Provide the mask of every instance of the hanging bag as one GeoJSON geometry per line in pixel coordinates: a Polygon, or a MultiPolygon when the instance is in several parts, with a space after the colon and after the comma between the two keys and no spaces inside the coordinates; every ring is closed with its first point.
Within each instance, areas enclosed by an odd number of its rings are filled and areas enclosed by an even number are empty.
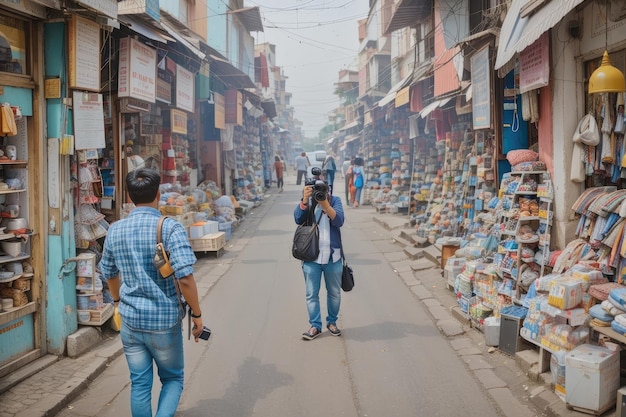
{"type": "Polygon", "coordinates": [[[293,257],[302,261],[315,261],[319,255],[319,239],[318,218],[311,224],[310,219],[305,222],[304,224],[298,225],[294,235],[292,247],[292,255],[293,257]]]}
{"type": "Polygon", "coordinates": [[[341,248],[341,254],[343,263],[341,287],[344,292],[349,292],[353,289],[355,284],[354,279],[353,269],[349,266],[345,258],[343,250],[343,245],[341,239],[341,232],[339,229],[339,236],[341,248]]]}

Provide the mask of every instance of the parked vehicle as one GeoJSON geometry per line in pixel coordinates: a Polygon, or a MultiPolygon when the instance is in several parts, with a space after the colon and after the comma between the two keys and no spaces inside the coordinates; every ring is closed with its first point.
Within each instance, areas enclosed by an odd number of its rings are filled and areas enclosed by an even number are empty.
{"type": "Polygon", "coordinates": [[[311,178],[312,176],[311,170],[313,167],[317,167],[321,168],[324,161],[326,157],[326,152],[324,151],[315,151],[311,152],[306,152],[306,154],[308,158],[311,165],[308,168],[307,174],[307,178],[311,178]]]}

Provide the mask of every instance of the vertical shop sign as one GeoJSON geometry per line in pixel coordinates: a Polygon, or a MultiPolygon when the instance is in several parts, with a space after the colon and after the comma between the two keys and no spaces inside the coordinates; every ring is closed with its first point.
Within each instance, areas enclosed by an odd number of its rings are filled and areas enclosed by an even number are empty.
{"type": "Polygon", "coordinates": [[[73,91],[73,108],[74,126],[75,146],[76,150],[105,148],[104,116],[103,105],[103,99],[101,94],[73,91]]]}
{"type": "Polygon", "coordinates": [[[489,46],[486,46],[471,57],[472,106],[473,118],[473,129],[483,129],[491,127],[491,98],[490,94],[491,90],[490,64],[489,57],[489,46]]]}
{"type": "Polygon", "coordinates": [[[549,81],[549,51],[548,32],[545,32],[541,37],[530,46],[526,48],[521,52],[519,57],[520,71],[520,93],[524,93],[531,90],[547,86],[549,81]]]}
{"type": "Polygon", "coordinates": [[[77,15],[73,14],[69,24],[69,83],[71,88],[83,89],[93,91],[100,91],[101,84],[100,77],[100,26],[95,22],[82,18],[77,15]]]}
{"type": "Polygon", "coordinates": [[[215,119],[214,122],[215,128],[222,129],[226,129],[225,105],[225,97],[222,95],[217,93],[213,93],[214,101],[214,115],[215,119]]]}
{"type": "Polygon", "coordinates": [[[176,107],[189,112],[194,112],[194,74],[177,64],[176,67],[176,107]]]}
{"type": "Polygon", "coordinates": [[[187,134],[187,114],[183,111],[171,109],[170,113],[171,129],[172,133],[187,134]]]}
{"type": "Polygon", "coordinates": [[[155,49],[141,43],[131,38],[120,38],[119,59],[118,88],[118,97],[130,97],[146,101],[154,104],[156,100],[156,64],[157,54],[155,49]]]}

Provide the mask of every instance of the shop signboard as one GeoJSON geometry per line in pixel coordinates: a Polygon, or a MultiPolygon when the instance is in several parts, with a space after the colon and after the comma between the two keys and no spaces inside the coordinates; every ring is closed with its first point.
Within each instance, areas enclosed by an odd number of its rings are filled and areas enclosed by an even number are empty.
{"type": "Polygon", "coordinates": [[[75,150],[80,150],[102,148],[106,147],[105,141],[104,122],[103,99],[102,94],[74,91],[72,97],[74,124],[75,150]]]}
{"type": "Polygon", "coordinates": [[[520,71],[520,93],[524,93],[536,89],[547,86],[549,82],[549,51],[548,32],[545,32],[541,37],[530,46],[526,48],[521,52],[519,57],[520,71]]]}
{"type": "Polygon", "coordinates": [[[397,108],[409,103],[409,95],[410,87],[406,87],[401,89],[396,93],[395,100],[394,106],[397,108]]]}
{"type": "Polygon", "coordinates": [[[69,33],[69,84],[71,88],[83,89],[97,92],[101,89],[100,70],[100,27],[98,23],[78,16],[75,13],[71,18],[68,29],[69,33]]]}
{"type": "Polygon", "coordinates": [[[473,130],[491,128],[491,87],[491,76],[489,54],[489,46],[486,46],[471,57],[471,69],[472,95],[473,130]]]}
{"type": "Polygon", "coordinates": [[[140,14],[140,15],[144,14],[150,17],[156,21],[160,21],[160,17],[159,0],[124,0],[117,3],[117,12],[122,15],[127,14],[140,14]]]}
{"type": "Polygon", "coordinates": [[[187,134],[187,115],[184,111],[173,109],[170,110],[170,115],[171,129],[172,133],[183,134],[187,134]]]}
{"type": "Polygon", "coordinates": [[[171,87],[171,83],[167,81],[159,74],[156,85],[156,100],[167,104],[171,104],[171,98],[172,96],[171,92],[172,88],[171,87]]]}
{"type": "Polygon", "coordinates": [[[156,63],[157,53],[155,49],[144,44],[134,39],[129,37],[120,39],[119,56],[118,91],[118,97],[130,97],[146,101],[150,103],[155,103],[156,99],[156,63]]]}
{"type": "Polygon", "coordinates": [[[217,93],[213,93],[213,97],[215,105],[214,104],[215,109],[214,114],[215,112],[215,119],[214,123],[216,128],[221,129],[226,129],[225,105],[225,97],[222,95],[217,93]]]}
{"type": "Polygon", "coordinates": [[[195,90],[194,83],[194,74],[177,64],[176,67],[176,107],[189,112],[194,112],[195,90]]]}

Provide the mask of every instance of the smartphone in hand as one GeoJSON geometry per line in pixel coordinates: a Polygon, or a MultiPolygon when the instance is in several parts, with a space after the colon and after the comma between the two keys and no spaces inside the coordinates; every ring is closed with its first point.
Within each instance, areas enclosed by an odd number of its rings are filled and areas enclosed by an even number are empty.
{"type": "Polygon", "coordinates": [[[204,340],[208,340],[211,334],[211,330],[208,327],[204,326],[203,327],[202,332],[199,336],[200,339],[204,340]]]}

